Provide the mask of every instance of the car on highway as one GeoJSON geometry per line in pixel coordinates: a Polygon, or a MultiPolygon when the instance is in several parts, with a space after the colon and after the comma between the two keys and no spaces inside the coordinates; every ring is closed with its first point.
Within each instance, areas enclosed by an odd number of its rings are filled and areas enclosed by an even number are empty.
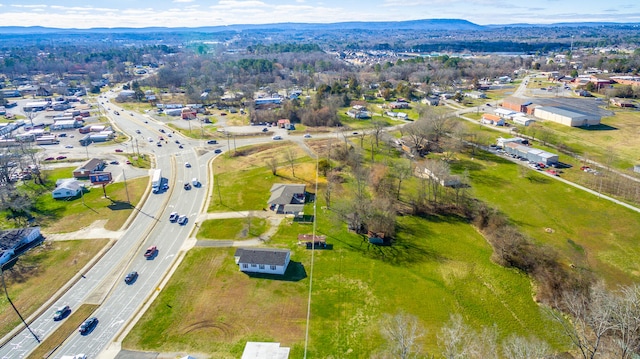
{"type": "Polygon", "coordinates": [[[185,166],[186,168],[190,168],[191,166],[191,164],[189,162],[185,162],[185,166]]]}
{"type": "Polygon", "coordinates": [[[157,147],[162,147],[162,146],[161,142],[157,142],[156,146],[157,144],[157,147]]]}
{"type": "Polygon", "coordinates": [[[151,142],[153,142],[153,139],[150,137],[148,137],[148,141],[151,142]]]}
{"type": "Polygon", "coordinates": [[[53,319],[54,321],[58,321],[64,319],[71,311],[70,306],[69,308],[68,304],[57,309],[55,313],[54,314],[53,319]]]}
{"type": "Polygon", "coordinates": [[[181,149],[185,148],[184,147],[181,143],[178,147],[181,149]]]}
{"type": "Polygon", "coordinates": [[[278,135],[274,136],[273,135],[272,140],[282,140],[282,137],[278,135]]]}
{"type": "Polygon", "coordinates": [[[306,138],[311,138],[311,135],[307,133],[306,135],[305,133],[303,137],[306,138]]]}
{"type": "Polygon", "coordinates": [[[138,272],[137,271],[134,271],[130,272],[126,275],[124,280],[126,284],[132,284],[136,280],[138,276],[138,272]]]}
{"type": "Polygon", "coordinates": [[[75,147],[72,145],[66,145],[65,148],[69,149],[75,147]]]}
{"type": "Polygon", "coordinates": [[[178,212],[171,212],[169,218],[170,222],[176,222],[179,216],[178,212]]]}
{"type": "Polygon", "coordinates": [[[123,151],[124,150],[117,148],[119,149],[115,149],[115,152],[122,153],[123,151]]]}
{"type": "Polygon", "coordinates": [[[113,160],[115,161],[110,161],[109,164],[114,165],[118,165],[119,163],[120,162],[113,160]]]}
{"type": "Polygon", "coordinates": [[[208,139],[207,144],[214,145],[218,143],[217,140],[209,140],[208,139]]]}
{"type": "Polygon", "coordinates": [[[267,129],[266,127],[262,129],[262,132],[268,132],[268,127],[267,129]]]}
{"type": "Polygon", "coordinates": [[[121,114],[117,111],[114,111],[114,114],[119,115],[121,114]]]}
{"type": "Polygon", "coordinates": [[[79,329],[80,334],[84,335],[90,333],[95,327],[98,323],[98,319],[96,317],[92,317],[83,322],[79,329]]]}
{"type": "Polygon", "coordinates": [[[178,218],[177,223],[181,225],[185,225],[188,221],[188,219],[186,215],[182,215],[178,218]]]}
{"type": "Polygon", "coordinates": [[[130,160],[128,160],[127,159],[126,164],[131,165],[132,164],[130,160]]]}
{"type": "Polygon", "coordinates": [[[184,187],[185,190],[190,190],[191,188],[191,184],[187,183],[185,183],[183,187],[184,187]]]}
{"type": "Polygon", "coordinates": [[[215,149],[214,153],[218,154],[223,152],[222,151],[219,147],[218,149],[215,149]]]}
{"type": "Polygon", "coordinates": [[[56,159],[57,160],[63,160],[67,158],[67,156],[59,155],[61,156],[57,156],[56,159]]]}
{"type": "Polygon", "coordinates": [[[176,139],[175,142],[176,144],[180,144],[180,141],[176,139]]]}
{"type": "Polygon", "coordinates": [[[156,254],[158,250],[157,251],[157,246],[153,245],[155,246],[151,246],[145,251],[144,256],[145,258],[150,259],[154,257],[155,257],[156,254]]]}
{"type": "Polygon", "coordinates": [[[48,157],[43,160],[45,161],[52,161],[56,159],[53,157],[48,157]]]}
{"type": "Polygon", "coordinates": [[[135,132],[138,134],[142,133],[141,132],[138,128],[135,132]]]}
{"type": "Polygon", "coordinates": [[[165,130],[161,128],[159,131],[162,133],[166,133],[166,131],[165,130]]]}

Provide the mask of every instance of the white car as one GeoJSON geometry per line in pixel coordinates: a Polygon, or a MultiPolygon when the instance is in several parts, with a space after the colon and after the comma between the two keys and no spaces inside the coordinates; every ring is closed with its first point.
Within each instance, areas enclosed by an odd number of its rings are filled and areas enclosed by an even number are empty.
{"type": "Polygon", "coordinates": [[[306,134],[302,137],[307,138],[311,138],[311,135],[307,133],[308,134],[306,134]]]}
{"type": "Polygon", "coordinates": [[[72,145],[67,145],[64,147],[69,149],[75,147],[72,145]]]}
{"type": "Polygon", "coordinates": [[[274,140],[282,140],[282,137],[278,135],[274,136],[271,138],[274,140]]]}

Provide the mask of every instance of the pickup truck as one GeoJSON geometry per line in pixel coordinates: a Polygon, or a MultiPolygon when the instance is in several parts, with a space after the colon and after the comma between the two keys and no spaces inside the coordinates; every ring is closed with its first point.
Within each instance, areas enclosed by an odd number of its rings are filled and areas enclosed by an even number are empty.
{"type": "Polygon", "coordinates": [[[155,246],[151,246],[145,251],[144,255],[147,259],[152,258],[154,257],[157,251],[157,247],[155,246]]]}

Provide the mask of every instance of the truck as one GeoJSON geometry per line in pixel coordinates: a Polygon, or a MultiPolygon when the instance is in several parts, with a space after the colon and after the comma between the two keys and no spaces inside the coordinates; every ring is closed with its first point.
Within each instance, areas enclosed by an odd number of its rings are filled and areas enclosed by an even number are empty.
{"type": "Polygon", "coordinates": [[[59,142],[55,136],[51,135],[47,136],[42,136],[37,138],[36,140],[36,144],[39,145],[45,145],[58,144],[59,142]]]}
{"type": "Polygon", "coordinates": [[[161,183],[162,182],[161,169],[155,169],[152,178],[152,188],[154,193],[158,193],[160,189],[161,183]]]}

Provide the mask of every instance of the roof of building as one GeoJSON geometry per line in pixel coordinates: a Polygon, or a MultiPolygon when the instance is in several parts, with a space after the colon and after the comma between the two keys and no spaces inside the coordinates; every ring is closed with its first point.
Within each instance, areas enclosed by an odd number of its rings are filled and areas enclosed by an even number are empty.
{"type": "Polygon", "coordinates": [[[74,191],[76,191],[80,190],[80,188],[84,187],[84,185],[78,181],[74,179],[70,179],[62,182],[58,184],[54,191],[61,189],[66,189],[74,191]]]}
{"type": "Polygon", "coordinates": [[[581,112],[562,107],[541,106],[536,108],[536,111],[541,110],[562,116],[574,118],[575,117],[579,117],[588,116],[588,114],[581,112]]]}
{"type": "Polygon", "coordinates": [[[280,343],[256,342],[247,342],[241,359],[287,359],[289,356],[290,348],[286,347],[280,347],[280,343]]]}
{"type": "Polygon", "coordinates": [[[486,113],[482,115],[482,118],[486,120],[496,121],[500,121],[502,119],[499,116],[491,114],[486,113]]]}
{"type": "Polygon", "coordinates": [[[235,253],[234,257],[239,257],[239,263],[246,263],[268,265],[275,265],[284,266],[286,263],[286,259],[290,252],[289,250],[268,248],[238,248],[235,253]]]}
{"type": "Polygon", "coordinates": [[[12,229],[0,231],[0,250],[12,249],[26,237],[30,235],[34,231],[39,231],[41,227],[28,227],[26,228],[12,229]]]}
{"type": "Polygon", "coordinates": [[[273,185],[271,189],[270,188],[271,195],[268,201],[269,204],[273,204],[282,205],[292,204],[293,197],[297,194],[304,194],[306,185],[302,184],[284,184],[278,183],[273,185]]]}
{"type": "Polygon", "coordinates": [[[497,108],[494,112],[498,114],[507,115],[511,115],[516,113],[518,113],[512,110],[500,107],[501,108],[497,108]]]}
{"type": "Polygon", "coordinates": [[[76,171],[84,171],[89,170],[89,171],[93,170],[97,168],[105,162],[101,159],[93,158],[83,165],[77,168],[76,171]]]}

